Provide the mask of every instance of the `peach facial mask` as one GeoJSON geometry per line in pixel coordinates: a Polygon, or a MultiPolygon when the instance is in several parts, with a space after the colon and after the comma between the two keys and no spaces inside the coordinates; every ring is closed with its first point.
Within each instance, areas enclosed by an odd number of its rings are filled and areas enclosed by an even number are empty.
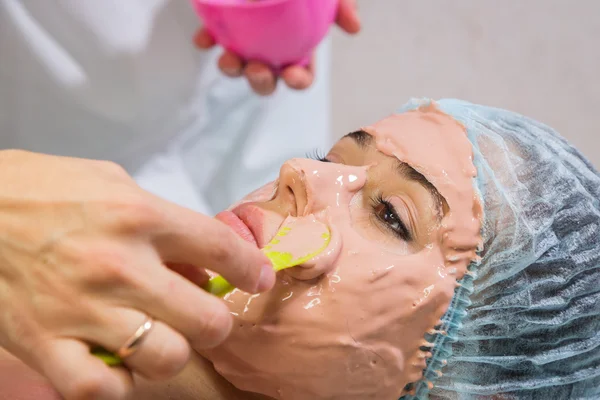
{"type": "Polygon", "coordinates": [[[236,290],[225,298],[236,321],[230,338],[222,345],[205,353],[220,374],[240,389],[264,394],[277,399],[293,400],[314,399],[398,399],[407,384],[421,379],[431,345],[424,340],[424,334],[432,331],[449,306],[457,281],[465,274],[481,243],[480,233],[482,209],[471,182],[476,173],[472,160],[472,150],[463,126],[431,105],[409,112],[392,116],[366,128],[353,139],[344,138],[330,151],[329,162],[295,159],[283,165],[275,194],[271,186],[255,193],[252,198],[233,209],[233,213],[247,225],[259,247],[269,242],[288,213],[298,218],[315,218],[327,225],[331,233],[330,248],[310,263],[280,272],[275,288],[266,294],[250,295],[236,290]],[[408,172],[415,170],[428,181],[426,186],[408,172]]]}

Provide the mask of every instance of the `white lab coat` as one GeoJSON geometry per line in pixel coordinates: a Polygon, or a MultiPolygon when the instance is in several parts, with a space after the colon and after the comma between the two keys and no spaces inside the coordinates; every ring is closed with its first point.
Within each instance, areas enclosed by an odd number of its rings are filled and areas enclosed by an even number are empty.
{"type": "Polygon", "coordinates": [[[193,47],[192,38],[200,23],[188,0],[0,0],[0,148],[18,148],[47,153],[116,161],[125,167],[144,188],[174,202],[205,213],[213,214],[262,184],[276,177],[281,163],[288,158],[301,156],[315,148],[327,148],[330,144],[329,121],[329,44],[326,40],[319,49],[316,82],[309,91],[295,92],[281,86],[273,96],[264,99],[254,95],[244,80],[226,78],[218,72],[216,64],[220,49],[203,53],[193,47]]]}

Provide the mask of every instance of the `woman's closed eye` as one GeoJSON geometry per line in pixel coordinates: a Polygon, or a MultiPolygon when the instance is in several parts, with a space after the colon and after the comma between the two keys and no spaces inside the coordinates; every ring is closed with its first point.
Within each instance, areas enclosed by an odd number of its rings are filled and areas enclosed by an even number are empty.
{"type": "Polygon", "coordinates": [[[324,162],[332,162],[324,156],[318,149],[316,149],[311,152],[306,154],[306,157],[317,161],[324,162]]]}

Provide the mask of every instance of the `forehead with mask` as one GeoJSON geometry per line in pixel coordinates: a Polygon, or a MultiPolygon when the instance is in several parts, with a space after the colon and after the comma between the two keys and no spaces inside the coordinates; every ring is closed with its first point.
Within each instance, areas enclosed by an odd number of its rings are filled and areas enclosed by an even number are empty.
{"type": "Polygon", "coordinates": [[[332,238],[327,251],[309,263],[280,273],[275,288],[267,294],[251,295],[236,291],[225,298],[236,321],[232,334],[223,345],[205,353],[219,373],[240,389],[261,393],[277,399],[395,399],[407,393],[406,385],[421,380],[434,343],[425,339],[427,334],[433,335],[450,304],[459,280],[467,273],[467,266],[478,259],[476,252],[481,245],[480,233],[482,214],[480,201],[473,184],[475,173],[471,147],[464,126],[431,104],[412,111],[392,116],[341,139],[324,158],[319,160],[295,159],[284,164],[278,181],[251,195],[231,211],[251,230],[251,239],[261,248],[272,238],[286,217],[318,219],[329,227],[332,238]]]}

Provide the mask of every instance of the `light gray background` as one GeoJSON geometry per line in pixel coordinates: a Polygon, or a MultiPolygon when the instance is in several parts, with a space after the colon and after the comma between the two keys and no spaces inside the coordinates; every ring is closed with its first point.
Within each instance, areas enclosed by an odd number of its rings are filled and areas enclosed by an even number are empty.
{"type": "Polygon", "coordinates": [[[358,0],[363,27],[360,36],[349,37],[335,30],[333,37],[333,127],[336,137],[389,114],[411,97],[452,97],[513,110],[537,119],[555,128],[588,156],[596,166],[600,166],[600,31],[600,0],[507,0],[424,0],[416,1],[394,0],[358,0]]]}

